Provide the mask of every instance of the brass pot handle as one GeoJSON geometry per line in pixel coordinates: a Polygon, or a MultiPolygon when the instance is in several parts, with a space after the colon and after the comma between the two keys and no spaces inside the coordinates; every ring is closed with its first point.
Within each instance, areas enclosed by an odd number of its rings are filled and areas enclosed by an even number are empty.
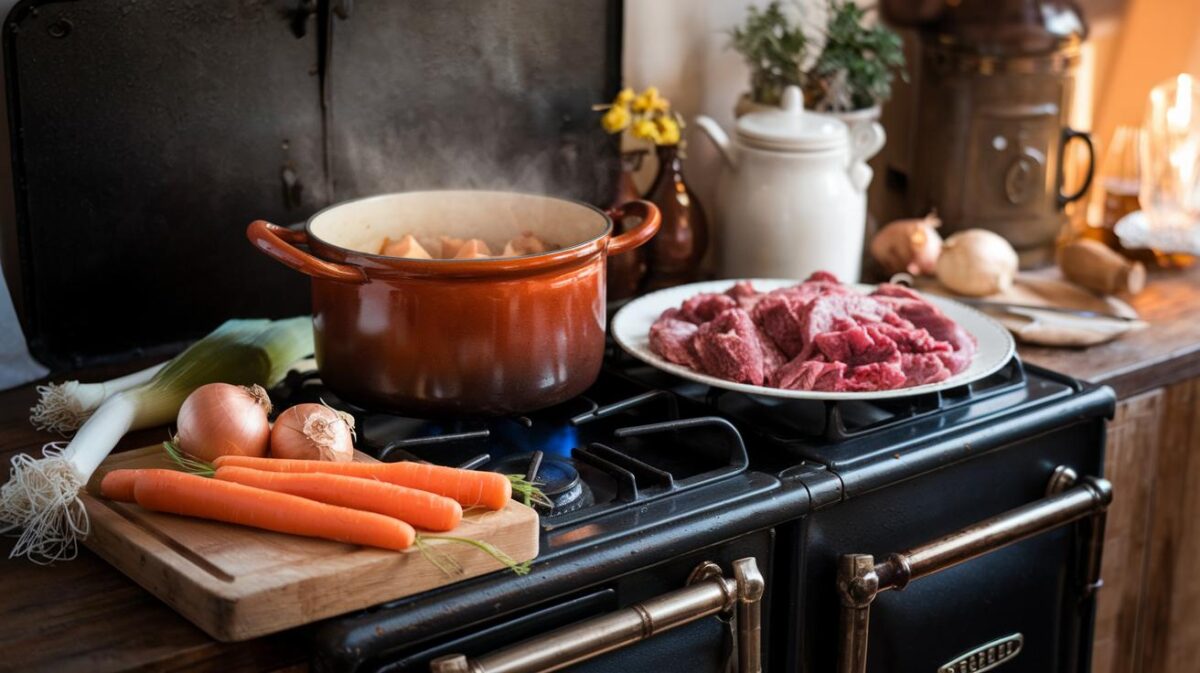
{"type": "Polygon", "coordinates": [[[707,562],[695,569],[686,587],[608,614],[579,622],[474,659],[458,654],[440,657],[430,662],[431,673],[540,673],[558,670],[715,614],[732,611],[735,606],[738,631],[738,656],[740,673],[761,673],[761,600],[765,585],[754,558],[750,557],[733,562],[735,579],[725,578],[716,564],[707,562]]]}
{"type": "Polygon", "coordinates": [[[368,279],[362,269],[356,266],[336,263],[318,258],[294,246],[307,244],[308,236],[305,231],[296,231],[275,225],[264,220],[256,220],[247,227],[247,237],[255,247],[274,259],[295,270],[315,278],[319,278],[354,284],[365,284],[368,279]]]}
{"type": "Polygon", "coordinates": [[[910,582],[1086,517],[1093,517],[1088,564],[1090,576],[1084,589],[1089,592],[1099,586],[1100,547],[1103,540],[1104,513],[1112,499],[1112,487],[1107,480],[1088,477],[1075,486],[1075,471],[1060,465],[1051,476],[1047,497],[977,523],[904,552],[892,554],[878,564],[871,554],[845,554],[839,560],[837,586],[841,601],[839,673],[866,673],[868,627],[871,603],[879,593],[891,589],[901,590],[910,582]]]}

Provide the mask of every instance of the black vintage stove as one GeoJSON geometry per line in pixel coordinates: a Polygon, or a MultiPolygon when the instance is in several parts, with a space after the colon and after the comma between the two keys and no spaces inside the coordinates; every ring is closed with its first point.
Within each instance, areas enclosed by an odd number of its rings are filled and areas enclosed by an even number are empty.
{"type": "MultiPolygon", "coordinates": [[[[320,670],[427,671],[486,671],[549,670],[565,661],[577,671],[727,671],[731,663],[777,671],[966,671],[1013,661],[1012,671],[1087,671],[1101,517],[1085,516],[1102,508],[1106,485],[1084,477],[1101,474],[1105,416],[1112,411],[1113,394],[1015,361],[988,379],[940,393],[872,403],[780,401],[713,389],[684,381],[612,353],[602,375],[584,396],[525,417],[439,422],[355,410],[361,448],[385,460],[420,460],[526,476],[541,483],[549,502],[533,503],[542,515],[541,554],[525,578],[500,571],[320,624],[313,629],[314,662],[320,670]],[[961,530],[1011,511],[985,530],[986,541],[961,530]],[[979,546],[988,540],[1013,542],[997,551],[979,546]],[[765,577],[765,594],[755,601],[756,575],[765,577]],[[759,613],[762,632],[748,628],[759,613]]],[[[314,400],[341,404],[314,374],[292,374],[277,393],[285,404],[314,400]]]]}

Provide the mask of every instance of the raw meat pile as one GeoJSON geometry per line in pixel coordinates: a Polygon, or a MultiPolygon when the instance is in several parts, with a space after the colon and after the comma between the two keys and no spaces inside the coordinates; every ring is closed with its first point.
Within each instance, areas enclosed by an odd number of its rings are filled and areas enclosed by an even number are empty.
{"type": "Polygon", "coordinates": [[[939,382],[967,368],[976,350],[975,338],[909,288],[884,283],[868,296],[841,284],[831,273],[817,272],[800,284],[762,294],[743,280],[723,294],[701,293],[688,299],[678,308],[667,309],[652,326],[649,334],[650,348],[664,359],[707,374],[735,382],[789,389],[846,392],[876,391],[939,382]]]}

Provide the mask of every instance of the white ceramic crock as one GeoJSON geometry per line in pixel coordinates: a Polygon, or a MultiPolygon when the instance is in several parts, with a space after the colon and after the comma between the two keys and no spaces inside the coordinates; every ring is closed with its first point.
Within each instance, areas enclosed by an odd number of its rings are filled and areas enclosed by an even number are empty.
{"type": "Polygon", "coordinates": [[[721,273],[727,277],[774,277],[803,278],[817,270],[829,270],[845,282],[859,280],[866,214],[866,191],[873,173],[865,162],[883,147],[885,136],[881,125],[874,123],[851,138],[843,121],[804,111],[801,89],[791,86],[785,91],[780,109],[747,113],[738,120],[735,137],[732,141],[714,120],[701,116],[696,121],[720,150],[725,162],[718,188],[718,222],[721,242],[721,273]]]}

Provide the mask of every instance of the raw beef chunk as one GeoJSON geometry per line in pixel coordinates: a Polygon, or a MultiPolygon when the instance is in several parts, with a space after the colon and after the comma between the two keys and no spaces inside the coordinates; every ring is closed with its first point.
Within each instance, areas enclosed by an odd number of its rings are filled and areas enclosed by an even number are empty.
{"type": "Polygon", "coordinates": [[[906,378],[898,362],[875,362],[847,370],[846,374],[839,387],[832,390],[836,392],[862,392],[895,389],[905,385],[906,378]]]}
{"type": "Polygon", "coordinates": [[[749,315],[741,308],[732,308],[725,311],[712,320],[700,326],[693,341],[694,347],[704,372],[732,381],[760,385],[764,382],[763,357],[757,336],[757,330],[749,315]]]}
{"type": "Polygon", "coordinates": [[[872,330],[890,339],[896,343],[898,350],[902,353],[925,353],[950,351],[954,348],[950,343],[934,339],[926,330],[913,327],[905,328],[887,324],[872,325],[872,330]]]}
{"type": "Polygon", "coordinates": [[[851,293],[823,295],[814,299],[805,306],[801,319],[800,332],[803,347],[799,354],[807,359],[815,349],[814,338],[823,333],[850,329],[862,323],[882,323],[892,312],[888,307],[866,296],[851,293]]]}
{"type": "Polygon", "coordinates": [[[740,307],[748,312],[753,310],[756,304],[765,296],[753,288],[752,284],[748,281],[738,281],[734,286],[727,290],[725,294],[735,299],[740,307]]]}
{"type": "Polygon", "coordinates": [[[814,337],[814,347],[830,362],[844,361],[851,367],[871,363],[887,361],[899,361],[899,351],[895,342],[882,333],[873,325],[857,326],[847,330],[819,334],[814,337]]]}
{"type": "Polygon", "coordinates": [[[907,385],[919,385],[943,381],[951,376],[951,371],[943,361],[940,353],[930,352],[926,353],[901,353],[900,367],[906,378],[907,385]]]}
{"type": "Polygon", "coordinates": [[[977,349],[977,345],[973,336],[944,314],[935,306],[923,299],[910,289],[891,284],[884,284],[872,295],[892,307],[898,315],[918,328],[926,330],[933,339],[948,343],[952,350],[942,352],[939,356],[949,369],[952,374],[956,374],[968,367],[977,349]]]}
{"type": "Polygon", "coordinates": [[[725,294],[703,293],[694,296],[684,301],[680,309],[680,314],[683,319],[696,324],[702,324],[712,320],[719,314],[728,309],[738,307],[738,302],[733,298],[725,294]]]}
{"type": "Polygon", "coordinates": [[[693,323],[680,319],[678,309],[669,309],[652,325],[649,335],[650,346],[653,351],[671,362],[695,369],[699,369],[699,361],[694,350],[692,341],[699,328],[693,323]]]}
{"type": "Polygon", "coordinates": [[[843,378],[846,367],[845,363],[839,362],[825,362],[818,360],[803,360],[798,358],[790,361],[779,369],[776,373],[776,386],[784,389],[797,390],[834,390],[843,378]]]}
{"type": "Polygon", "coordinates": [[[752,318],[773,341],[784,354],[791,358],[797,355],[805,348],[802,331],[804,303],[786,294],[769,293],[758,302],[753,311],[752,318]]]}
{"type": "Polygon", "coordinates": [[[772,385],[775,372],[788,361],[787,356],[776,346],[774,342],[759,326],[755,325],[757,339],[763,358],[763,379],[765,385],[772,385]]]}

